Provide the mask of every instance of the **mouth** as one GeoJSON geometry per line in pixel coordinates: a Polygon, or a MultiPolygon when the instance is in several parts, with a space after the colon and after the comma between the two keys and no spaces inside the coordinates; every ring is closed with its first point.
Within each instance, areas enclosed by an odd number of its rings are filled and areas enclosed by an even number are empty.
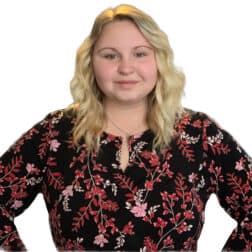
{"type": "Polygon", "coordinates": [[[130,86],[135,85],[139,82],[138,81],[132,80],[120,80],[122,81],[117,81],[114,83],[124,86],[130,86]]]}

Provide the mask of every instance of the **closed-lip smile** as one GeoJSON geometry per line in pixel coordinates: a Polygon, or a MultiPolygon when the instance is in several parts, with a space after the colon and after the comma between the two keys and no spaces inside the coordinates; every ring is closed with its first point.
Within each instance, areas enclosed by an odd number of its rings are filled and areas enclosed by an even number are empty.
{"type": "Polygon", "coordinates": [[[118,84],[135,84],[139,81],[133,80],[120,80],[115,82],[118,84]]]}

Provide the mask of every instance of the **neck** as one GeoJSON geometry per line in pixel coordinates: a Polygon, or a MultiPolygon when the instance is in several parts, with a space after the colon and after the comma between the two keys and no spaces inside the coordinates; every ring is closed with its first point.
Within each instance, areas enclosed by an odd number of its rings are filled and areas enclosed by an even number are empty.
{"type": "Polygon", "coordinates": [[[147,110],[147,105],[143,104],[133,104],[126,106],[115,104],[117,105],[110,103],[106,103],[104,104],[105,108],[105,111],[107,119],[106,131],[113,134],[123,136],[125,136],[128,132],[127,136],[128,135],[139,133],[147,129],[148,128],[146,120],[147,110]]]}

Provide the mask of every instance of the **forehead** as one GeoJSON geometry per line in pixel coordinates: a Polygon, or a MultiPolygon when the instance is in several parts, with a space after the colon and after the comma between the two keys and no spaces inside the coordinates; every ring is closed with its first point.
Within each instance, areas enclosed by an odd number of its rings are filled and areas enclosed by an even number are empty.
{"type": "Polygon", "coordinates": [[[122,20],[118,21],[114,21],[104,26],[101,33],[98,38],[96,42],[95,47],[104,47],[108,46],[109,47],[113,46],[117,47],[132,46],[132,47],[142,45],[150,46],[150,44],[138,28],[134,23],[128,20],[122,20]]]}

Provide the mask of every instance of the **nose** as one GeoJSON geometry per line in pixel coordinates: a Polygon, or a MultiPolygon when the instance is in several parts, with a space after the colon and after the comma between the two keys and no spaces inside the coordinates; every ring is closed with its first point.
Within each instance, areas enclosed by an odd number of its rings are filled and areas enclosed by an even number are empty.
{"type": "Polygon", "coordinates": [[[134,64],[133,60],[129,57],[121,57],[120,62],[119,60],[118,71],[119,73],[124,75],[132,73],[134,70],[134,64]]]}

